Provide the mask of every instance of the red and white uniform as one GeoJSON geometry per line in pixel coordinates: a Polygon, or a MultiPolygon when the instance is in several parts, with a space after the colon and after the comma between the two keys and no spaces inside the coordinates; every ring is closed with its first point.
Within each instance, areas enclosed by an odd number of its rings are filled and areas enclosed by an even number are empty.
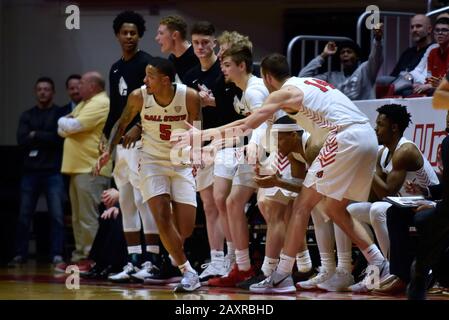
{"type": "MultiPolygon", "coordinates": [[[[420,153],[423,160],[423,166],[416,171],[407,171],[405,181],[399,192],[398,196],[413,196],[413,194],[407,193],[405,189],[406,181],[413,181],[421,187],[425,188],[431,185],[439,184],[439,180],[435,172],[426,157],[423,156],[421,152],[420,153]]],[[[383,172],[387,175],[393,170],[391,158],[387,164],[387,159],[389,151],[388,148],[384,147],[381,154],[380,163],[383,172]]],[[[419,150],[417,146],[413,142],[409,140],[402,136],[397,145],[395,150],[407,143],[411,143],[419,150]]]]}
{"type": "Polygon", "coordinates": [[[141,88],[144,98],[144,102],[141,114],[143,132],[142,133],[142,150],[140,162],[141,190],[144,201],[161,194],[170,194],[172,201],[196,206],[196,198],[195,181],[193,176],[191,167],[187,167],[179,164],[180,160],[177,149],[172,147],[170,140],[171,134],[176,130],[188,130],[186,123],[188,116],[186,104],[186,97],[187,87],[183,84],[175,84],[175,94],[170,104],[166,106],[162,106],[158,104],[153,95],[147,94],[145,86],[141,88]]]}
{"type": "Polygon", "coordinates": [[[324,81],[312,78],[302,78],[292,77],[284,83],[283,87],[292,86],[299,88],[304,94],[303,102],[298,112],[292,116],[302,128],[311,133],[313,139],[326,137],[325,142],[318,156],[310,167],[303,185],[307,187],[313,187],[320,193],[333,199],[340,200],[344,198],[356,201],[366,201],[369,194],[374,171],[378,145],[376,135],[367,118],[348,97],[324,81]]]}

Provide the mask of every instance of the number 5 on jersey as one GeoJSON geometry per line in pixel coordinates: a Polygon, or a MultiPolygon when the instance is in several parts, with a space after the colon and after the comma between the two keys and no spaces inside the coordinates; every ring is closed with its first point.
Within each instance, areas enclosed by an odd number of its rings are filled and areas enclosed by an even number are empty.
{"type": "Polygon", "coordinates": [[[165,141],[169,141],[171,136],[171,125],[164,124],[160,124],[160,139],[165,141]]]}

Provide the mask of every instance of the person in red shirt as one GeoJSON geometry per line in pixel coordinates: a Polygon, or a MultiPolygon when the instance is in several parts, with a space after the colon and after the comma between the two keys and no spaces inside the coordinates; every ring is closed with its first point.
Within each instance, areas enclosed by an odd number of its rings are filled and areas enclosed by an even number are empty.
{"type": "Polygon", "coordinates": [[[436,21],[433,31],[435,39],[439,46],[430,51],[427,62],[427,71],[428,75],[426,79],[426,83],[415,88],[415,92],[420,93],[425,93],[431,96],[448,71],[449,67],[449,18],[443,17],[436,21]]]}

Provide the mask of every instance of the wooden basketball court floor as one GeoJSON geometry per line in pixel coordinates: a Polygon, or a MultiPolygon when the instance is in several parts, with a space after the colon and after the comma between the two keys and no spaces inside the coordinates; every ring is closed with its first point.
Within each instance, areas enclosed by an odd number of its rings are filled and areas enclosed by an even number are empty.
{"type": "MultiPolygon", "coordinates": [[[[79,283],[79,289],[67,289],[66,284],[67,274],[55,273],[50,265],[41,264],[37,265],[30,261],[27,265],[16,268],[0,268],[0,300],[406,300],[405,296],[388,297],[372,295],[363,295],[347,293],[329,293],[320,291],[298,292],[294,294],[272,295],[252,294],[244,290],[232,288],[228,289],[205,287],[191,293],[173,293],[173,286],[151,286],[139,284],[123,284],[119,285],[104,281],[94,281],[81,279],[79,283]]],[[[449,300],[449,292],[439,290],[427,296],[429,300],[449,300]]]]}

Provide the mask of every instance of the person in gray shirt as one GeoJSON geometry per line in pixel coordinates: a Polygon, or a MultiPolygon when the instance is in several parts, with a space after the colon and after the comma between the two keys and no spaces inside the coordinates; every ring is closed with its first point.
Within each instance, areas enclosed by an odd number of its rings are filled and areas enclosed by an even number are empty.
{"type": "Polygon", "coordinates": [[[371,51],[368,60],[358,65],[358,61],[360,56],[360,47],[355,43],[351,41],[340,42],[339,55],[341,66],[341,71],[334,71],[318,74],[318,71],[328,57],[337,53],[338,49],[334,42],[328,42],[325,47],[322,53],[308,63],[299,73],[299,77],[312,77],[326,81],[334,86],[341,91],[352,100],[358,100],[375,99],[375,90],[374,90],[377,74],[383,62],[382,43],[382,38],[383,34],[382,27],[378,25],[374,30],[374,37],[371,51]]]}

